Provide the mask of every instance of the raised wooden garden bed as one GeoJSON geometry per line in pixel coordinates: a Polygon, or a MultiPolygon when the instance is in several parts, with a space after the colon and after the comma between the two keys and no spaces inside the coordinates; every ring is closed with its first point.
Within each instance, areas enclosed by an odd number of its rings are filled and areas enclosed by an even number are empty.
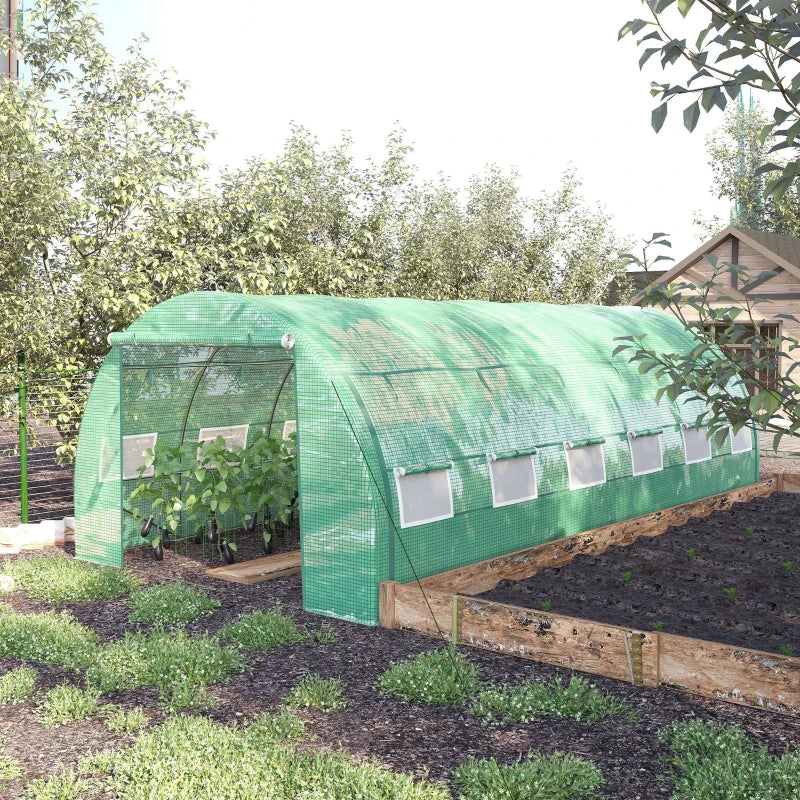
{"type": "Polygon", "coordinates": [[[542,568],[566,565],[579,554],[600,554],[612,545],[629,545],[641,536],[659,536],[668,528],[754,498],[770,495],[776,488],[776,480],[770,479],[748,486],[467,566],[410,583],[382,582],[380,589],[380,618],[382,627],[412,630],[464,644],[502,652],[592,674],[628,681],[635,685],[669,687],[739,704],[800,716],[800,658],[781,655],[662,632],[648,631],[474,598],[506,579],[523,580],[542,568]]]}

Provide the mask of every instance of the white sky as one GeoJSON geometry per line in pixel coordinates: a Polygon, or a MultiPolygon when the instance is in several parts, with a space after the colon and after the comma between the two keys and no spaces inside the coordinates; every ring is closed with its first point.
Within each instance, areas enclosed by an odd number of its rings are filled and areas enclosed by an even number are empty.
{"type": "Polygon", "coordinates": [[[491,4],[464,0],[289,0],[239,0],[235,3],[206,0],[98,0],[96,10],[105,27],[109,46],[120,55],[128,40],[143,30],[151,40],[147,49],[160,65],[174,67],[191,85],[187,101],[218,134],[207,155],[212,166],[237,165],[256,153],[271,157],[279,151],[292,119],[306,126],[328,145],[345,128],[353,133],[357,156],[381,156],[388,131],[399,120],[415,145],[414,160],[426,178],[443,171],[459,186],[489,162],[518,167],[526,194],[555,189],[560,173],[570,161],[577,167],[587,200],[601,202],[613,215],[618,233],[640,239],[657,230],[670,232],[678,261],[697,246],[699,233],[691,224],[694,210],[727,218],[730,204],[712,198],[704,137],[722,120],[717,112],[690,134],[682,128],[680,109],[676,108],[659,135],[650,128],[650,80],[660,76],[656,68],[640,74],[633,40],[616,41],[620,25],[643,12],[640,0],[549,2],[542,0],[495,0],[491,4]]]}

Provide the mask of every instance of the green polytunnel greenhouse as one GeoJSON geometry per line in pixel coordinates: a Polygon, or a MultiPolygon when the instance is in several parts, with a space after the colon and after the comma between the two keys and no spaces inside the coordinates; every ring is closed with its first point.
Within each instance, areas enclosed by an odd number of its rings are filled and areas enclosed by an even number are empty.
{"type": "Polygon", "coordinates": [[[613,353],[617,336],[646,333],[650,344],[671,353],[691,347],[691,338],[676,320],[663,312],[643,309],[456,301],[438,302],[392,298],[364,300],[314,296],[257,296],[204,292],[175,297],[147,311],[124,332],[110,335],[111,349],[96,378],[82,421],[75,474],[77,557],[121,567],[124,550],[143,543],[129,507],[144,453],[156,440],[172,445],[201,441],[218,434],[243,446],[259,431],[279,439],[296,426],[303,598],[306,611],[377,625],[379,582],[422,577],[758,481],[758,454],[752,429],[731,433],[720,448],[695,426],[698,404],[655,403],[656,379],[613,353]]]}

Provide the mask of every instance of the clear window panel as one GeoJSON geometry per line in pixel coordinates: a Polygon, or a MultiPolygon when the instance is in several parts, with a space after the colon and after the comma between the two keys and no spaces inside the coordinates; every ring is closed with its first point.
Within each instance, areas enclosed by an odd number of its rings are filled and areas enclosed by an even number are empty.
{"type": "Polygon", "coordinates": [[[637,476],[663,470],[663,458],[660,435],[636,436],[628,435],[632,464],[632,475],[637,476]]]}
{"type": "Polygon", "coordinates": [[[489,456],[489,465],[494,508],[526,501],[537,498],[537,484],[534,457],[529,455],[495,460],[489,456]]]}
{"type": "Polygon", "coordinates": [[[735,434],[733,432],[733,427],[729,425],[729,435],[731,446],[731,450],[732,454],[748,452],[752,450],[752,431],[750,427],[746,425],[735,434]]]}
{"type": "Polygon", "coordinates": [[[685,452],[685,464],[696,463],[711,459],[711,444],[709,439],[707,439],[707,427],[704,426],[698,429],[693,427],[685,427],[682,429],[685,452]]]}
{"type": "MultiPolygon", "coordinates": [[[[151,450],[155,447],[158,433],[123,436],[123,480],[129,480],[136,479],[140,477],[139,469],[145,465],[147,459],[144,454],[146,450],[151,450]]],[[[154,469],[152,464],[140,474],[145,478],[153,477],[154,469]]]]}
{"type": "Polygon", "coordinates": [[[454,513],[449,474],[449,470],[437,470],[425,473],[401,475],[395,470],[395,476],[400,507],[401,527],[405,528],[452,517],[454,513]]]}
{"type": "Polygon", "coordinates": [[[585,488],[605,483],[606,477],[603,448],[601,444],[591,445],[566,449],[569,478],[569,486],[570,490],[585,488]]]}

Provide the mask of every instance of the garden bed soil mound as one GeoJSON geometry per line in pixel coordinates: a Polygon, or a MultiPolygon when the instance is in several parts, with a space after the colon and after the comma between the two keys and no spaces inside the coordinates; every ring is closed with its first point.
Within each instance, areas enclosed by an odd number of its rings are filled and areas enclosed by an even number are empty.
{"type": "Polygon", "coordinates": [[[601,555],[580,555],[563,568],[541,568],[534,576],[522,581],[502,580],[495,589],[478,596],[484,599],[645,630],[661,629],[665,632],[770,652],[800,655],[800,494],[775,493],[672,528],[658,537],[641,537],[629,546],[611,546],[601,555]]]}

